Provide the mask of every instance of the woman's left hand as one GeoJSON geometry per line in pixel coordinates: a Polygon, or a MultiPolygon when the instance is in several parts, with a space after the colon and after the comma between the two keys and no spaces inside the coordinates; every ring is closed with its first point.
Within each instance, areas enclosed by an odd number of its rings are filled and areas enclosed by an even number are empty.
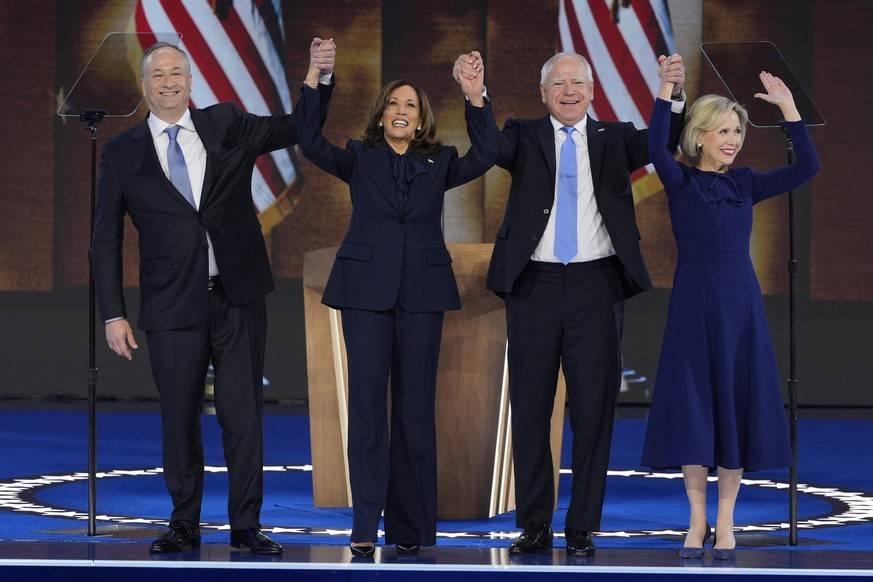
{"type": "Polygon", "coordinates": [[[796,121],[800,120],[800,116],[798,112],[791,92],[781,79],[763,70],[759,76],[766,92],[767,93],[756,93],[754,97],[778,106],[782,112],[783,116],[786,121],[796,121]]]}
{"type": "Polygon", "coordinates": [[[481,55],[478,51],[473,51],[467,54],[459,56],[455,64],[453,75],[460,85],[463,92],[474,106],[481,107],[484,102],[483,96],[484,82],[484,64],[481,55]]]}
{"type": "Polygon", "coordinates": [[[789,101],[793,103],[793,96],[790,90],[781,79],[763,70],[759,75],[759,77],[767,93],[757,93],[753,96],[775,105],[780,106],[784,103],[789,101]]]}

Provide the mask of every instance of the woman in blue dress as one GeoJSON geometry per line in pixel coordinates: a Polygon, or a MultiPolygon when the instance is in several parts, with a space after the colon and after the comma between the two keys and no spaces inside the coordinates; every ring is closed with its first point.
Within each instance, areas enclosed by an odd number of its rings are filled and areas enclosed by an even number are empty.
{"type": "MultiPolygon", "coordinates": [[[[691,511],[689,530],[679,554],[684,558],[700,558],[711,532],[706,515],[706,485],[709,468],[717,468],[719,498],[713,558],[730,559],[734,550],[734,508],[743,471],[780,468],[790,464],[791,458],[780,388],[781,383],[767,325],[760,288],[749,253],[754,204],[804,184],[818,171],[820,162],[788,87],[777,77],[761,71],[764,91],[754,96],[779,107],[796,151],[796,162],[767,173],[746,168],[729,168],[743,145],[748,117],[744,107],[722,96],[704,95],[692,107],[680,141],[689,166],[676,161],[667,150],[672,83],[663,81],[653,111],[649,134],[649,153],[667,194],[678,257],[642,461],[644,465],[660,468],[681,468],[691,511]]],[[[670,67],[670,58],[660,66],[670,67]]]]}

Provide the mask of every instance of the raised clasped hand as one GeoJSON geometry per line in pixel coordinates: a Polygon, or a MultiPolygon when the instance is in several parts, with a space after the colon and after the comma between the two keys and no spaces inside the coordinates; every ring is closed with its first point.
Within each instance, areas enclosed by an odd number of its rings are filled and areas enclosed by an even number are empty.
{"type": "Polygon", "coordinates": [[[478,51],[470,51],[472,52],[460,55],[455,61],[453,69],[453,77],[459,83],[464,94],[475,103],[479,99],[474,99],[474,97],[481,97],[484,86],[484,62],[481,55],[478,51]]]}
{"type": "Polygon", "coordinates": [[[321,75],[332,73],[334,69],[336,54],[336,45],[333,39],[322,39],[316,36],[312,41],[310,47],[310,69],[318,69],[321,75]]]}
{"type": "Polygon", "coordinates": [[[676,53],[669,56],[661,55],[658,58],[658,75],[663,83],[673,83],[678,88],[684,85],[685,77],[685,68],[683,60],[680,54],[676,53]]]}

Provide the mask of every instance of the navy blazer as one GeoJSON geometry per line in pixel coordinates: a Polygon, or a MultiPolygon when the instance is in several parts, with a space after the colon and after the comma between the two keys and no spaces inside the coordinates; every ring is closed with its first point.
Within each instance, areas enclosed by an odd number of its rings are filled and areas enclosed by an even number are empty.
{"type": "Polygon", "coordinates": [[[304,85],[298,107],[300,145],[306,157],[318,166],[349,184],[353,208],[348,231],[339,249],[322,298],[323,303],[334,308],[349,308],[383,311],[393,308],[398,302],[404,310],[415,312],[437,312],[460,309],[460,299],[451,265],[452,259],[446,248],[441,224],[444,195],[447,190],[473,180],[486,172],[496,161],[496,129],[490,105],[479,108],[466,104],[467,129],[472,146],[462,158],[455,147],[444,146],[431,155],[415,155],[426,171],[413,178],[405,205],[401,206],[393,178],[389,147],[386,143],[369,149],[360,141],[350,140],[344,149],[331,144],[320,133],[320,105],[316,91],[304,85]]]}
{"type": "MultiPolygon", "coordinates": [[[[292,146],[297,142],[296,115],[264,117],[242,112],[234,104],[222,103],[202,109],[191,109],[191,118],[206,151],[206,166],[199,210],[193,208],[168,180],[159,163],[151,133],[145,120],[106,143],[102,151],[101,171],[98,182],[93,237],[93,259],[97,299],[104,320],[127,316],[122,290],[122,252],[125,214],[129,215],[139,235],[141,301],[138,322],[140,328],[151,331],[181,328],[203,321],[208,315],[208,257],[206,231],[210,235],[225,294],[234,305],[244,305],[262,297],[273,289],[273,281],[261,228],[252,200],[251,177],[256,158],[270,151],[292,146]]],[[[320,89],[321,99],[328,100],[333,84],[320,89]]]]}
{"type": "MultiPolygon", "coordinates": [[[[548,116],[540,119],[528,120],[509,119],[498,135],[498,165],[512,173],[512,181],[504,219],[498,230],[488,273],[486,287],[501,296],[511,292],[516,281],[536,248],[545,230],[554,199],[556,165],[554,128],[548,116]]],[[[649,163],[647,130],[637,130],[632,123],[595,121],[589,115],[586,127],[586,133],[595,201],[621,265],[622,293],[625,299],[652,287],[639,247],[640,234],[636,224],[630,174],[649,163]]],[[[678,144],[684,114],[673,113],[669,146],[673,152],[678,144]]]]}

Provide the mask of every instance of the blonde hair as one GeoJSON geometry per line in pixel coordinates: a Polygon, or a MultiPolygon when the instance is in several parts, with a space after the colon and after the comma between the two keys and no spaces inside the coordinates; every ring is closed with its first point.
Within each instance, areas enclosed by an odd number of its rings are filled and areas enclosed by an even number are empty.
{"type": "Polygon", "coordinates": [[[700,153],[697,146],[700,142],[701,134],[715,129],[732,110],[737,114],[740,124],[742,138],[745,139],[748,116],[747,110],[737,102],[719,95],[709,94],[697,99],[688,112],[688,120],[682,132],[680,143],[682,151],[686,158],[694,165],[699,161],[700,153]]]}

